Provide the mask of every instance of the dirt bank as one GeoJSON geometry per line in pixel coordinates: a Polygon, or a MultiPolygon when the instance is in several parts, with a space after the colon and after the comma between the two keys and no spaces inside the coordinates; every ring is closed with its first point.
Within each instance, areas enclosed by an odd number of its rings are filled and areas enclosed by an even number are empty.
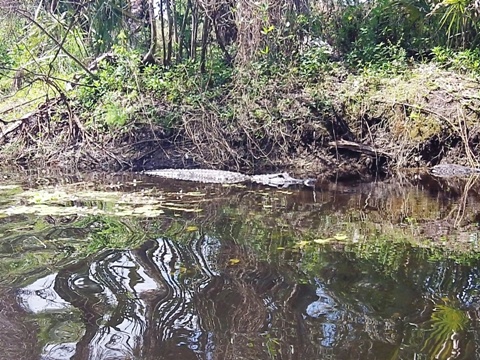
{"type": "Polygon", "coordinates": [[[480,140],[480,85],[478,79],[443,70],[431,65],[419,65],[396,75],[352,74],[340,67],[332,70],[317,83],[302,83],[290,76],[253,85],[242,79],[214,100],[192,104],[162,103],[151,94],[142,95],[158,110],[157,117],[176,115],[177,122],[167,128],[162,121],[142,121],[140,112],[123,127],[91,127],[80,114],[72,97],[66,96],[47,101],[28,114],[0,123],[0,160],[4,163],[13,163],[31,167],[52,167],[115,170],[173,167],[195,167],[240,170],[252,173],[280,169],[328,178],[366,178],[380,174],[389,174],[400,168],[430,166],[441,162],[474,163],[479,150],[480,140]]]}

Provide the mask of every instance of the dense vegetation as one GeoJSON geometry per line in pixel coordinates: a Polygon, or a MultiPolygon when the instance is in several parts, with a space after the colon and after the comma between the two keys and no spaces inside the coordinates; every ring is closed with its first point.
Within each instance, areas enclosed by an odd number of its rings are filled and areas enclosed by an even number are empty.
{"type": "MultiPolygon", "coordinates": [[[[4,104],[0,115],[4,121],[26,120],[22,116],[31,110],[37,119],[48,119],[48,126],[42,123],[31,124],[27,131],[36,141],[12,131],[10,140],[17,140],[4,151],[25,162],[31,161],[40,151],[42,159],[53,158],[61,144],[68,143],[63,153],[82,153],[69,149],[76,143],[89,144],[84,158],[95,158],[94,150],[97,145],[138,143],[147,140],[166,140],[184,148],[182,153],[187,157],[194,153],[195,161],[213,166],[254,167],[258,165],[288,165],[291,158],[319,152],[317,147],[326,148],[330,140],[342,139],[378,147],[408,137],[410,151],[388,148],[399,165],[409,165],[423,156],[424,162],[438,162],[445,146],[466,145],[462,151],[470,157],[475,151],[475,131],[471,131],[479,113],[480,96],[472,95],[470,108],[457,109],[458,119],[449,120],[452,108],[439,112],[437,104],[421,104],[418,99],[402,98],[406,91],[396,94],[383,106],[366,101],[384,92],[390,79],[410,85],[415,79],[430,92],[442,87],[434,79],[447,77],[442,69],[453,70],[469,81],[480,73],[479,26],[480,9],[478,2],[454,0],[437,1],[383,0],[372,2],[320,2],[273,0],[260,1],[136,0],[20,1],[2,0],[0,26],[0,89],[4,104]],[[381,123],[401,111],[410,123],[381,123]],[[376,137],[377,127],[391,131],[395,137],[376,137]],[[432,71],[417,71],[419,64],[435,64],[432,71]],[[58,130],[50,130],[51,123],[69,131],[60,138],[58,130]],[[46,151],[52,140],[57,149],[46,151]],[[401,107],[392,113],[384,113],[397,105],[401,107]]],[[[152,147],[134,147],[129,157],[111,156],[120,166],[132,166],[132,159],[144,162],[153,152],[152,147]]],[[[323,158],[327,164],[337,159],[325,152],[323,158]]],[[[412,93],[422,93],[422,89],[415,88],[412,93]]]]}
{"type": "MultiPolygon", "coordinates": [[[[296,170],[325,175],[324,169],[343,169],[349,178],[356,166],[373,173],[396,166],[432,165],[444,160],[472,162],[480,151],[479,34],[480,2],[476,0],[388,0],[343,2],[303,0],[0,0],[0,160],[35,166],[130,168],[169,166],[196,166],[239,168],[252,172],[264,167],[296,166],[296,170]]],[[[415,178],[413,183],[362,184],[354,188],[319,181],[317,192],[247,191],[226,187],[209,192],[168,190],[127,178],[106,178],[104,190],[96,172],[87,183],[58,174],[54,179],[26,177],[34,189],[26,191],[2,172],[0,222],[3,288],[22,287],[21,291],[3,291],[0,342],[9,358],[25,358],[52,344],[69,344],[85,354],[95,347],[96,334],[116,334],[108,329],[128,328],[123,320],[140,319],[134,327],[146,332],[126,339],[148,339],[138,347],[146,354],[155,353],[148,344],[162,344],[163,324],[179,324],[178,308],[192,318],[191,298],[201,310],[198,317],[216,338],[214,349],[235,349],[234,358],[274,358],[291,356],[297,336],[303,338],[294,353],[312,357],[312,349],[325,348],[331,356],[333,333],[338,333],[340,355],[392,353],[387,358],[422,356],[427,357],[468,356],[478,349],[478,221],[477,200],[480,189],[472,180],[415,178]],[[16,306],[21,294],[70,307],[26,315],[16,306]],[[325,306],[321,328],[317,318],[304,316],[310,305],[325,306]],[[44,277],[56,282],[53,288],[37,290],[28,286],[44,277]],[[177,292],[164,281],[171,276],[188,291],[177,292]],[[138,294],[131,284],[162,284],[138,294]],[[246,342],[233,344],[233,334],[246,342]],[[109,249],[134,249],[121,253],[109,249]],[[50,297],[56,292],[63,302],[50,297]],[[116,297],[108,302],[107,291],[116,297]]]]}

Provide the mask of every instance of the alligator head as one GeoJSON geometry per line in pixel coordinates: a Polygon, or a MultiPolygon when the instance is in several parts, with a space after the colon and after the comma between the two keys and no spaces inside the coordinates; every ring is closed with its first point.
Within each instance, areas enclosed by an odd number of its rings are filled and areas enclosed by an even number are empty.
{"type": "Polygon", "coordinates": [[[269,174],[261,175],[254,175],[249,179],[253,182],[268,186],[276,187],[281,188],[285,188],[294,185],[303,185],[311,187],[315,185],[316,179],[298,179],[291,177],[288,173],[284,172],[284,173],[269,174]]]}
{"type": "Polygon", "coordinates": [[[440,164],[432,167],[429,171],[432,175],[439,177],[458,177],[467,176],[480,173],[480,169],[461,165],[453,164],[440,164]]]}

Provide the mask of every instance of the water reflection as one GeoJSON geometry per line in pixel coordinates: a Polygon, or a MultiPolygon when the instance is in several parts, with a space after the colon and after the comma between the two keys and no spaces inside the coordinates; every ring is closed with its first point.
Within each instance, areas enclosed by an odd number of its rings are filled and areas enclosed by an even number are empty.
{"type": "Polygon", "coordinates": [[[476,327],[480,283],[477,266],[469,268],[452,263],[424,262],[414,258],[418,253],[409,251],[411,266],[396,273],[386,274],[379,271],[378,264],[354,259],[348,253],[327,249],[319,251],[321,266],[311,271],[318,276],[310,277],[295,270],[295,263],[278,265],[259,260],[247,247],[203,235],[194,237],[188,243],[180,243],[164,238],[148,241],[140,249],[132,251],[109,251],[96,258],[67,267],[57,274],[49,275],[18,291],[19,303],[28,311],[42,316],[63,313],[63,316],[53,316],[51,329],[42,350],[41,359],[238,359],[326,357],[356,359],[371,359],[410,358],[423,353],[426,358],[437,354],[439,358],[472,359],[479,345],[473,331],[476,327]],[[74,344],[71,334],[57,336],[61,328],[81,329],[74,344]],[[67,316],[76,312],[76,318],[67,316]]]}
{"type": "MultiPolygon", "coordinates": [[[[344,185],[323,184],[315,191],[286,191],[245,188],[200,187],[178,190],[163,203],[164,215],[149,218],[115,217],[100,215],[57,216],[15,215],[6,218],[15,222],[16,227],[0,219],[2,266],[7,275],[1,282],[6,291],[0,298],[0,342],[10,359],[296,359],[312,358],[351,359],[473,359],[479,357],[480,278],[478,257],[448,256],[432,247],[422,247],[414,239],[427,239],[426,233],[438,220],[458,227],[459,233],[432,231],[427,235],[443,242],[452,239],[475,250],[475,242],[463,238],[478,233],[475,211],[478,197],[474,186],[463,194],[445,195],[446,183],[435,189],[420,178],[401,188],[394,183],[344,185]],[[463,217],[464,228],[450,222],[452,211],[461,206],[471,212],[463,217]],[[130,250],[107,249],[120,240],[133,239],[139,244],[130,250]],[[82,259],[69,256],[96,243],[97,254],[82,259]],[[195,207],[202,203],[203,212],[183,212],[195,191],[195,207]],[[29,349],[25,354],[19,344],[29,349]]],[[[107,202],[80,200],[74,204],[111,208],[107,202]]],[[[178,185],[158,183],[158,189],[178,185]]]]}

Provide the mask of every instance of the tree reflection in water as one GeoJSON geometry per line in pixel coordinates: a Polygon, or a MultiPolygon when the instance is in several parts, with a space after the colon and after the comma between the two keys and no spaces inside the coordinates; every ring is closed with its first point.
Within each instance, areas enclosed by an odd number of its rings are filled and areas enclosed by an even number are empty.
{"type": "MultiPolygon", "coordinates": [[[[42,359],[302,359],[310,358],[353,359],[383,359],[412,358],[467,359],[480,358],[480,341],[478,325],[480,278],[478,261],[473,257],[467,262],[448,260],[448,256],[435,257],[433,250],[409,245],[410,238],[440,234],[445,221],[436,227],[426,222],[413,226],[416,220],[407,210],[412,207],[429,209],[436,203],[439,211],[428,213],[432,219],[451,212],[437,197],[422,199],[415,187],[410,196],[404,196],[404,188],[374,185],[361,187],[355,195],[338,187],[332,192],[302,193],[288,196],[281,192],[239,192],[236,206],[220,205],[220,201],[231,201],[233,195],[217,189],[219,195],[198,218],[185,216],[177,223],[172,213],[143,222],[131,220],[129,231],[114,231],[98,219],[82,218],[85,233],[72,235],[62,232],[61,238],[72,238],[87,244],[92,229],[109,230],[102,233],[114,237],[124,236],[124,241],[137,234],[144,244],[134,250],[126,251],[105,250],[100,255],[79,261],[73,258],[57,272],[47,266],[34,268],[17,288],[16,300],[37,323],[36,331],[42,359]],[[388,189],[400,192],[396,198],[388,189]],[[149,236],[150,240],[143,242],[143,236],[149,236]],[[338,231],[344,232],[333,241],[338,231]],[[262,210],[252,209],[260,204],[262,210]]],[[[52,247],[59,233],[55,232],[50,238],[38,230],[34,235],[7,239],[4,252],[27,245],[43,251],[46,245],[52,247]]],[[[19,334],[19,324],[28,314],[6,307],[12,318],[0,318],[6,325],[9,319],[19,334]]],[[[39,358],[32,336],[25,339],[34,360],[39,358]]],[[[463,234],[475,233],[470,226],[463,234]]],[[[121,228],[123,219],[114,223],[121,228]]]]}
{"type": "MultiPolygon", "coordinates": [[[[370,264],[359,261],[353,262],[345,252],[325,251],[324,266],[312,280],[302,281],[293,261],[279,266],[260,259],[247,247],[231,242],[222,242],[210,236],[198,236],[188,243],[162,238],[146,242],[140,249],[132,251],[108,251],[93,261],[86,260],[67,267],[55,275],[48,276],[23,289],[19,294],[23,306],[35,313],[80,311],[84,326],[78,326],[77,340],[72,337],[52,339],[43,349],[43,359],[69,358],[77,359],[239,359],[284,358],[288,359],[330,357],[341,359],[393,358],[400,353],[407,354],[437,352],[449,331],[441,321],[445,309],[428,307],[431,301],[422,297],[426,289],[432,289],[435,272],[442,268],[428,263],[410,270],[417,273],[419,284],[409,283],[408,276],[400,274],[389,280],[370,264]],[[433,322],[434,332],[429,330],[433,322]],[[436,333],[443,338],[434,338],[436,333]]],[[[475,339],[465,331],[469,321],[461,310],[453,310],[465,321],[455,330],[463,348],[470,349],[469,353],[459,353],[457,359],[473,355],[475,339]]],[[[471,288],[464,288],[464,296],[471,302],[479,282],[469,274],[465,274],[471,288]]],[[[436,292],[448,290],[438,281],[436,292]]],[[[461,267],[457,266],[456,274],[461,273],[461,267]]],[[[66,321],[65,316],[57,321],[66,321]]],[[[447,289],[452,282],[446,282],[447,289]]]]}

